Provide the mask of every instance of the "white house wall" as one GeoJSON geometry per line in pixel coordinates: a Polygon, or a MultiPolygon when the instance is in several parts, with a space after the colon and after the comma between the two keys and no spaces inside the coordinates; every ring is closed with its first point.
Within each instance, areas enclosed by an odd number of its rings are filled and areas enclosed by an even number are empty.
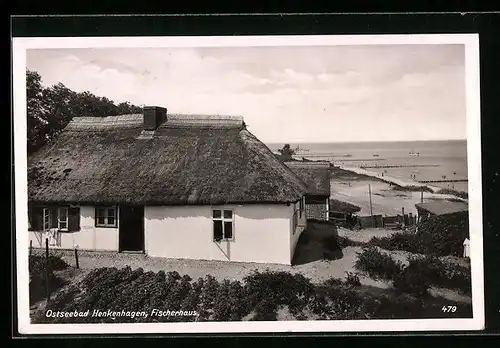
{"type": "MultiPolygon", "coordinates": [[[[72,249],[77,245],[79,249],[86,250],[118,251],[118,228],[109,228],[95,227],[95,208],[92,206],[80,206],[80,231],[72,232],[59,232],[57,244],[48,246],[51,248],[72,249]]],[[[36,232],[30,231],[29,234],[33,247],[45,247],[45,239],[48,238],[48,233],[44,232],[36,232]]]]}
{"type": "Polygon", "coordinates": [[[293,213],[292,206],[277,205],[236,205],[220,207],[202,206],[191,206],[177,207],[167,206],[145,206],[145,228],[146,252],[149,256],[158,257],[216,260],[227,260],[231,261],[290,264],[291,257],[290,248],[290,241],[291,217],[293,213]],[[213,242],[213,233],[212,209],[233,209],[234,219],[234,241],[213,242]]]}

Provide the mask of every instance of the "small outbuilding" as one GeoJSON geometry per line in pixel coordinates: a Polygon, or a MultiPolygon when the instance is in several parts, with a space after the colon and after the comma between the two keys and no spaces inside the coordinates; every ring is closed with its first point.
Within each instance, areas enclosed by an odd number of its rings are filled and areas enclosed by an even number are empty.
{"type": "Polygon", "coordinates": [[[419,203],[415,205],[418,214],[418,218],[417,218],[419,222],[424,220],[430,216],[440,216],[458,213],[461,212],[468,212],[468,205],[466,202],[458,201],[451,201],[442,199],[444,200],[435,200],[423,203],[419,203]]]}
{"type": "Polygon", "coordinates": [[[284,163],[305,183],[307,188],[305,200],[305,206],[306,216],[308,219],[323,220],[329,220],[330,204],[330,178],[331,166],[330,162],[324,161],[288,161],[284,163]]]}

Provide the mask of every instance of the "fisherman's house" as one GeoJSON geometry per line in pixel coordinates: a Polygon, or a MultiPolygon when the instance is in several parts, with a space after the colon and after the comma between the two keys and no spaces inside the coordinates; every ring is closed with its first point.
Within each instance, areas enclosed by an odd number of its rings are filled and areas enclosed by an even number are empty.
{"type": "Polygon", "coordinates": [[[34,247],[42,247],[48,237],[51,248],[98,250],[121,252],[138,252],[157,257],[291,264],[297,241],[307,222],[303,207],[305,203],[306,185],[261,142],[247,130],[242,118],[238,117],[179,115],[169,115],[164,107],[145,107],[143,114],[103,117],[75,117],[58,136],[28,159],[28,178],[30,237],[34,247]]]}

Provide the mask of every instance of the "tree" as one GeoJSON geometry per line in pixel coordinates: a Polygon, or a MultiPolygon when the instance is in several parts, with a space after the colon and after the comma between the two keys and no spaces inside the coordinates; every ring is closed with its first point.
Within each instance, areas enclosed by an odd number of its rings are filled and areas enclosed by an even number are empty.
{"type": "Polygon", "coordinates": [[[42,98],[43,88],[41,82],[41,76],[36,72],[27,70],[27,130],[28,152],[30,152],[40,144],[44,142],[44,132],[46,124],[47,123],[43,112],[42,98]]]}
{"type": "Polygon", "coordinates": [[[278,150],[279,154],[280,153],[279,157],[281,161],[289,161],[293,159],[293,156],[295,153],[293,149],[291,149],[290,144],[284,144],[283,148],[278,150]]]}
{"type": "Polygon", "coordinates": [[[61,83],[48,87],[43,87],[41,75],[34,71],[27,70],[27,122],[28,130],[27,139],[28,153],[32,153],[51,140],[75,117],[88,116],[97,117],[114,116],[122,114],[141,113],[143,108],[133,105],[128,102],[123,102],[117,105],[108,98],[97,96],[88,91],[82,92],[76,92],[71,90],[61,83]]]}

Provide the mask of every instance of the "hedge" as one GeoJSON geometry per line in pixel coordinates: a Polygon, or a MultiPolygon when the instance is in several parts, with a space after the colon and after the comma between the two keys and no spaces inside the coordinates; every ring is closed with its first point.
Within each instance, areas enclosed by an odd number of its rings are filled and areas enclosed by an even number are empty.
{"type": "Polygon", "coordinates": [[[93,311],[94,309],[116,311],[143,311],[150,314],[154,308],[162,311],[169,310],[197,311],[197,316],[158,316],[138,317],[119,316],[115,318],[94,316],[84,317],[67,317],[49,318],[44,315],[45,311],[39,313],[32,318],[33,323],[106,323],[143,322],[200,321],[276,320],[279,308],[287,307],[292,315],[298,320],[329,319],[368,319],[442,317],[470,317],[472,314],[470,305],[456,305],[460,310],[451,314],[442,312],[443,300],[423,301],[417,297],[388,290],[385,295],[378,295],[365,290],[358,283],[355,275],[351,274],[349,283],[336,279],[329,279],[319,284],[314,284],[302,275],[275,271],[255,272],[245,277],[243,281],[217,281],[212,275],[194,281],[186,276],[182,277],[176,272],[144,272],[141,268],[133,271],[129,267],[121,269],[113,268],[102,268],[91,271],[80,284],[71,286],[59,293],[46,309],[57,311],[93,311]]]}

